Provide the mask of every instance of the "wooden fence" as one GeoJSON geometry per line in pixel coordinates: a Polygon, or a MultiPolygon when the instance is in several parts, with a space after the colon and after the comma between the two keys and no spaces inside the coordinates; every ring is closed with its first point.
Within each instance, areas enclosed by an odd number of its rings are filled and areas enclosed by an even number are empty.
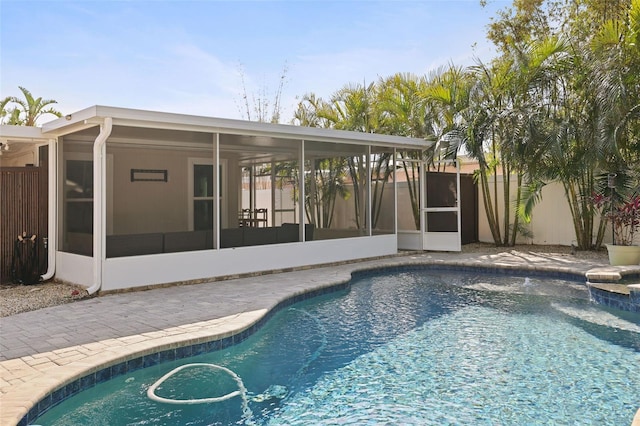
{"type": "Polygon", "coordinates": [[[14,246],[18,236],[24,233],[29,237],[35,233],[36,237],[38,263],[41,274],[45,272],[47,267],[47,255],[44,242],[48,235],[47,223],[48,205],[48,192],[47,188],[48,176],[47,167],[2,167],[0,171],[0,283],[11,283],[14,246]]]}

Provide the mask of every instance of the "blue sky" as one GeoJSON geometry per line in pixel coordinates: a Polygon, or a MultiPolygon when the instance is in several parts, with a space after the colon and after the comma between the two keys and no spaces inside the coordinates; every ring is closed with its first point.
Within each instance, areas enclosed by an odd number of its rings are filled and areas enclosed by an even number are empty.
{"type": "Polygon", "coordinates": [[[479,0],[319,1],[286,0],[274,1],[170,1],[112,0],[62,1],[0,0],[0,96],[21,95],[17,86],[27,87],[35,96],[58,100],[57,109],[66,114],[97,104],[231,118],[244,118],[243,86],[250,97],[262,94],[272,101],[283,69],[287,69],[282,99],[283,122],[289,122],[298,98],[311,91],[325,99],[346,84],[370,82],[402,71],[421,75],[446,64],[471,65],[476,57],[486,61],[494,55],[492,47],[486,40],[486,26],[497,11],[510,5],[510,1],[493,0],[485,9],[479,5],[479,0]]]}

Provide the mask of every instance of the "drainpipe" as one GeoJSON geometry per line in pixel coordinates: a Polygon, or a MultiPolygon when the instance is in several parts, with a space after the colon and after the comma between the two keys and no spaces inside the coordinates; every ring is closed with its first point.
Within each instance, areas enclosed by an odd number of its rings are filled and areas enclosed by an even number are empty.
{"type": "Polygon", "coordinates": [[[106,229],[104,218],[105,192],[104,184],[105,180],[105,169],[104,165],[105,157],[105,144],[112,131],[112,117],[105,117],[104,122],[101,126],[100,132],[94,143],[93,150],[93,178],[94,176],[93,188],[93,285],[87,289],[88,294],[91,295],[99,291],[102,285],[102,278],[104,255],[104,236],[106,229]]]}
{"type": "Polygon", "coordinates": [[[42,281],[46,281],[52,278],[55,273],[55,267],[57,244],[57,154],[57,139],[50,139],[48,145],[48,237],[45,243],[47,251],[48,265],[46,273],[40,277],[42,281]]]}

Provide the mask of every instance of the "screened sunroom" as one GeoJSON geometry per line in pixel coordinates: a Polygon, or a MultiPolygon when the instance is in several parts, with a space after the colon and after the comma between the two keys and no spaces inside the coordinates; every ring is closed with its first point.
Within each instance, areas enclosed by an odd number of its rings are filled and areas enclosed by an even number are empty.
{"type": "Polygon", "coordinates": [[[424,140],[390,136],[96,106],[43,125],[43,133],[49,136],[57,173],[54,178],[57,200],[51,213],[56,222],[56,278],[89,286],[91,292],[196,280],[392,254],[397,252],[397,205],[395,172],[398,151],[419,151],[428,147],[424,140]]]}

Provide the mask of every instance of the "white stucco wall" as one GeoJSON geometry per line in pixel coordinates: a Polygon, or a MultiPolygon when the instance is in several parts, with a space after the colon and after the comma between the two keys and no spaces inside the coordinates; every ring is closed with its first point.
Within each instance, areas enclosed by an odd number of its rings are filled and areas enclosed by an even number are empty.
{"type": "Polygon", "coordinates": [[[186,190],[188,181],[188,158],[212,159],[210,154],[185,150],[175,151],[144,149],[133,149],[125,147],[108,147],[107,152],[113,155],[113,234],[133,234],[159,232],[188,231],[188,211],[189,195],[186,190]],[[167,170],[168,182],[131,182],[131,169],[167,170]]]}
{"type": "Polygon", "coordinates": [[[393,254],[397,252],[396,235],[382,235],[371,237],[349,238],[337,240],[312,241],[300,243],[279,244],[193,252],[173,253],[145,256],[137,256],[107,259],[104,265],[104,279],[102,290],[107,291],[165,283],[173,283],[209,277],[223,276],[341,261],[393,254]]]}
{"type": "MultiPolygon", "coordinates": [[[[533,232],[533,238],[526,238],[519,236],[517,242],[523,244],[550,245],[561,245],[568,246],[576,243],[576,239],[570,209],[561,183],[553,182],[544,187],[542,191],[542,199],[534,208],[531,222],[527,227],[533,232]]],[[[481,190],[479,193],[479,241],[493,243],[493,238],[490,231],[484,207],[481,190]]],[[[504,217],[502,186],[502,176],[498,176],[498,206],[501,218],[504,217]]],[[[511,182],[511,196],[515,198],[516,190],[516,184],[511,182]]],[[[610,242],[610,232],[604,240],[610,242]]],[[[490,186],[493,190],[493,179],[490,179],[490,186]]]]}

